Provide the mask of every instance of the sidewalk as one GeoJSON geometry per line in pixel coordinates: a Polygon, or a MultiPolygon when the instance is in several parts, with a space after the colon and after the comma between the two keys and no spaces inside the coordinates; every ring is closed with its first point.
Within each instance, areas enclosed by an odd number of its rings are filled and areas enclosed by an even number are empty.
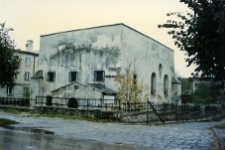
{"type": "Polygon", "coordinates": [[[217,137],[220,145],[220,148],[223,150],[225,150],[225,129],[223,129],[213,128],[213,131],[217,137]]]}

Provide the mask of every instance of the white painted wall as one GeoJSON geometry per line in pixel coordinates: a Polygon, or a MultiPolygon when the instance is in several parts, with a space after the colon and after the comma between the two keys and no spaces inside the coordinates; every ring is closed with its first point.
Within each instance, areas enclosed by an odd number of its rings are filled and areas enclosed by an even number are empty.
{"type": "Polygon", "coordinates": [[[44,78],[42,82],[42,87],[35,87],[38,88],[43,88],[42,93],[36,93],[32,95],[43,96],[52,95],[52,90],[56,89],[69,84],[69,71],[78,71],[78,81],[82,83],[94,83],[94,71],[99,70],[104,70],[106,76],[104,85],[112,89],[117,90],[117,85],[114,81],[114,77],[109,77],[117,74],[109,68],[121,67],[123,72],[128,59],[136,59],[139,77],[144,86],[144,95],[148,94],[150,97],[150,101],[154,101],[155,103],[170,102],[173,95],[172,84],[172,78],[174,75],[174,51],[154,40],[134,30],[123,24],[118,24],[116,25],[106,26],[58,33],[41,36],[39,62],[39,70],[42,69],[44,78]],[[151,88],[151,76],[153,72],[156,74],[156,95],[150,95],[151,88]],[[47,82],[47,72],[52,71],[56,73],[56,80],[53,82],[47,82]],[[164,75],[168,75],[168,96],[164,95],[164,75]],[[159,65],[162,64],[162,70],[159,72],[159,65]],[[118,54],[116,60],[113,56],[114,54],[118,54]]]}

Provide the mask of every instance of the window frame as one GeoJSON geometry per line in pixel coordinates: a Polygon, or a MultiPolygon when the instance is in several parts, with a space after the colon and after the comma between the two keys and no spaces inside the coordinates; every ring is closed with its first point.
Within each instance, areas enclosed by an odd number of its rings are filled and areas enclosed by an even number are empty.
{"type": "Polygon", "coordinates": [[[13,95],[14,90],[14,86],[12,85],[7,85],[6,89],[7,95],[13,95]],[[10,91],[11,91],[11,92],[10,93],[10,91]]]}
{"type": "Polygon", "coordinates": [[[76,71],[72,71],[70,72],[69,73],[69,82],[72,82],[77,81],[77,72],[76,71]],[[75,75],[75,80],[74,78],[75,75]]]}
{"type": "Polygon", "coordinates": [[[98,70],[94,71],[94,81],[99,82],[104,82],[105,80],[105,71],[103,70],[98,70]],[[101,79],[99,76],[101,72],[101,79]]]}
{"type": "Polygon", "coordinates": [[[29,67],[31,64],[31,58],[29,57],[25,57],[25,66],[29,67]]]}
{"type": "Polygon", "coordinates": [[[151,95],[156,96],[156,92],[157,88],[156,83],[156,74],[154,71],[151,75],[151,95]]]}
{"type": "Polygon", "coordinates": [[[23,94],[28,94],[29,92],[29,87],[23,87],[23,94]],[[25,89],[26,89],[26,90],[25,91],[25,89]]]}
{"type": "Polygon", "coordinates": [[[47,73],[47,81],[50,82],[54,82],[56,78],[56,73],[51,71],[47,73]]]}
{"type": "Polygon", "coordinates": [[[24,79],[25,81],[29,81],[30,79],[30,72],[25,72],[24,75],[24,79]]]}

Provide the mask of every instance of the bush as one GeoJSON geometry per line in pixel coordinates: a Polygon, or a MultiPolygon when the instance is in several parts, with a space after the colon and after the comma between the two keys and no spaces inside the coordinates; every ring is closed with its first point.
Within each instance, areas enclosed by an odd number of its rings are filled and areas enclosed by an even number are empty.
{"type": "Polygon", "coordinates": [[[99,109],[95,109],[97,110],[94,110],[94,117],[96,118],[100,118],[101,114],[101,111],[99,109]]]}

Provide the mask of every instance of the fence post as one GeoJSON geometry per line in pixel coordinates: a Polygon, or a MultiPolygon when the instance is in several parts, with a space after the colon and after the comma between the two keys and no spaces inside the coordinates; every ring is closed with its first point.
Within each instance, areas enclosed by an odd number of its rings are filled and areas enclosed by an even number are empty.
{"type": "Polygon", "coordinates": [[[147,118],[147,126],[148,124],[148,101],[147,104],[147,116],[146,114],[147,118]]]}
{"type": "Polygon", "coordinates": [[[88,108],[88,99],[86,99],[87,101],[87,110],[88,108]]]}
{"type": "Polygon", "coordinates": [[[175,114],[176,112],[176,123],[178,120],[178,107],[177,109],[178,106],[176,102],[175,114]]]}
{"type": "Polygon", "coordinates": [[[119,110],[121,110],[121,107],[120,109],[121,106],[121,102],[119,98],[119,110]]]}

